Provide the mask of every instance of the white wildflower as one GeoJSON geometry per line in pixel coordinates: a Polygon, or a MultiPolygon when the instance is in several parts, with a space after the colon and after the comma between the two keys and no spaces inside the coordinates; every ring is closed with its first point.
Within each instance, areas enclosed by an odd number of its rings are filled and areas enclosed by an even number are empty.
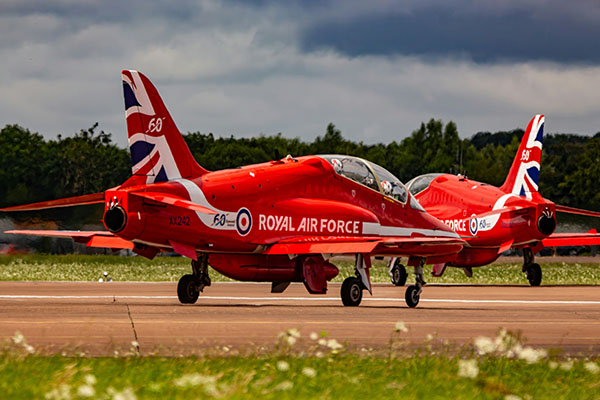
{"type": "Polygon", "coordinates": [[[572,369],[573,365],[573,361],[568,361],[560,363],[560,368],[563,370],[567,371],[572,369]]]}
{"type": "Polygon", "coordinates": [[[97,380],[95,376],[91,374],[86,374],[83,379],[85,383],[85,384],[90,385],[92,386],[96,384],[97,380]]]}
{"type": "Polygon", "coordinates": [[[322,346],[326,346],[327,344],[327,339],[323,338],[322,338],[318,340],[318,344],[322,346]]]}
{"type": "Polygon", "coordinates": [[[523,348],[518,342],[517,344],[513,345],[505,354],[508,358],[517,357],[518,357],[521,352],[522,352],[523,348]]]}
{"type": "Polygon", "coordinates": [[[23,347],[27,353],[33,354],[35,351],[34,347],[28,344],[24,344],[23,347]]]}
{"type": "Polygon", "coordinates": [[[521,397],[518,396],[513,394],[509,394],[504,397],[504,400],[521,400],[521,397]]]}
{"type": "Polygon", "coordinates": [[[134,341],[131,342],[131,346],[135,348],[138,348],[139,346],[139,342],[134,340],[134,341]]]}
{"type": "Polygon", "coordinates": [[[83,385],[79,387],[77,391],[77,396],[82,397],[94,397],[96,393],[94,387],[90,385],[83,385]]]}
{"type": "Polygon", "coordinates": [[[394,330],[396,332],[404,332],[404,333],[408,332],[408,329],[404,323],[405,322],[400,321],[398,322],[396,322],[394,330]]]}
{"type": "Polygon", "coordinates": [[[290,367],[288,362],[284,361],[285,360],[281,360],[277,362],[276,366],[278,370],[283,372],[288,371],[290,367]]]}
{"type": "Polygon", "coordinates": [[[292,336],[287,336],[285,339],[288,345],[293,346],[296,342],[297,341],[296,337],[292,336]]]}
{"type": "Polygon", "coordinates": [[[310,337],[311,340],[316,341],[319,337],[319,336],[316,332],[312,332],[309,337],[310,337]]]}
{"type": "Polygon", "coordinates": [[[222,349],[224,352],[229,352],[230,350],[230,348],[226,346],[223,346],[222,349]]]}
{"type": "Polygon", "coordinates": [[[496,346],[493,340],[487,337],[481,336],[477,337],[474,341],[474,345],[478,353],[478,354],[483,355],[495,352],[496,350],[496,346]]]}
{"type": "Polygon", "coordinates": [[[24,335],[19,331],[16,331],[14,335],[11,339],[13,342],[13,343],[18,345],[19,344],[23,343],[25,339],[24,335]]]}
{"type": "Polygon", "coordinates": [[[113,391],[112,396],[112,400],[136,400],[137,398],[132,388],[128,387],[123,390],[124,391],[118,392],[114,391],[114,388],[113,391]]]}
{"type": "Polygon", "coordinates": [[[280,383],[280,384],[274,387],[274,390],[279,391],[284,391],[289,390],[293,388],[293,383],[290,381],[287,380],[280,383]]]}
{"type": "Polygon", "coordinates": [[[316,372],[315,369],[308,367],[306,367],[302,369],[302,373],[306,376],[312,378],[313,378],[316,376],[316,372]]]}
{"type": "Polygon", "coordinates": [[[332,350],[338,350],[342,348],[343,346],[335,339],[329,339],[327,342],[327,347],[328,347],[332,350]]]}
{"type": "Polygon", "coordinates": [[[479,370],[476,359],[472,359],[470,360],[458,360],[458,376],[461,377],[471,378],[473,379],[477,377],[479,370]]]}
{"type": "Polygon", "coordinates": [[[518,354],[518,358],[524,360],[530,364],[536,363],[547,356],[547,351],[543,349],[535,349],[531,347],[524,347],[518,354]]]}
{"type": "Polygon", "coordinates": [[[324,357],[324,353],[320,351],[318,351],[315,353],[315,357],[319,358],[323,358],[324,357]]]}
{"type": "Polygon", "coordinates": [[[71,398],[70,390],[70,386],[69,386],[65,384],[61,384],[56,388],[45,394],[45,398],[51,400],[70,400],[71,398]]]}
{"type": "Polygon", "coordinates": [[[174,381],[175,386],[184,387],[193,387],[201,385],[216,385],[216,377],[208,375],[204,375],[197,373],[192,373],[190,374],[186,374],[175,380],[174,381]]]}
{"type": "Polygon", "coordinates": [[[434,337],[433,336],[432,334],[427,334],[425,338],[426,341],[428,342],[432,341],[434,337]]]}
{"type": "Polygon", "coordinates": [[[549,367],[552,369],[556,369],[558,367],[558,363],[554,361],[550,361],[549,363],[549,367]]]}
{"type": "Polygon", "coordinates": [[[300,332],[295,328],[291,328],[290,330],[289,328],[287,332],[288,336],[296,338],[300,338],[300,332]]]}
{"type": "Polygon", "coordinates": [[[589,361],[591,362],[586,362],[584,365],[584,369],[589,372],[593,374],[598,374],[600,371],[600,367],[594,362],[589,361]]]}

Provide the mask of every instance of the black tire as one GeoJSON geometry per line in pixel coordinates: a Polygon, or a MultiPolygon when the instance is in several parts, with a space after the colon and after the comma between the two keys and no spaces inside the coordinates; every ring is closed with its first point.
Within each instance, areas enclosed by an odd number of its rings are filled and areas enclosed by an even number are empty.
{"type": "Polygon", "coordinates": [[[404,286],[406,282],[408,275],[405,266],[401,264],[399,259],[396,259],[391,271],[391,282],[396,286],[404,286]]]}
{"type": "Polygon", "coordinates": [[[532,287],[536,287],[541,285],[542,277],[542,271],[540,265],[536,263],[532,263],[526,270],[527,278],[529,282],[532,287]]]}
{"type": "Polygon", "coordinates": [[[418,287],[414,285],[409,285],[405,293],[405,298],[407,305],[411,308],[413,308],[417,306],[419,302],[420,298],[419,289],[418,287]]]}
{"type": "Polygon", "coordinates": [[[358,278],[354,277],[347,277],[344,281],[341,287],[341,298],[344,306],[358,306],[362,299],[362,295],[363,287],[362,283],[358,278]]]}
{"type": "Polygon", "coordinates": [[[196,278],[192,274],[187,274],[182,276],[178,283],[177,290],[179,301],[183,304],[194,304],[197,300],[199,296],[199,291],[197,287],[198,283],[196,278]]]}

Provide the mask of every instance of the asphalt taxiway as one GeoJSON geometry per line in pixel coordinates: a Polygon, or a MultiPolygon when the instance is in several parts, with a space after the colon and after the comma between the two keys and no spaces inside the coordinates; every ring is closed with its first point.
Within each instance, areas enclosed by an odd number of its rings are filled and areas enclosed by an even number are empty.
{"type": "Polygon", "coordinates": [[[186,355],[200,353],[214,348],[247,349],[275,345],[278,334],[290,328],[296,328],[303,334],[300,344],[309,342],[308,335],[312,332],[327,332],[330,337],[355,348],[387,348],[395,323],[403,321],[410,331],[400,336],[410,345],[420,346],[430,334],[436,343],[468,343],[478,336],[494,336],[502,328],[520,334],[527,344],[540,347],[560,349],[567,354],[600,354],[600,287],[584,286],[445,286],[429,285],[425,287],[418,307],[410,310],[404,302],[404,289],[387,284],[375,284],[372,297],[365,291],[360,307],[344,307],[339,298],[340,284],[330,284],[329,294],[325,296],[310,296],[301,284],[292,284],[283,294],[270,294],[270,284],[234,283],[216,283],[206,289],[195,305],[180,305],[176,296],[176,283],[113,282],[109,283],[55,282],[0,282],[0,340],[9,341],[17,332],[21,332],[29,344],[43,353],[80,352],[96,355],[111,355],[132,350],[132,342],[136,341],[142,354],[186,355]]]}

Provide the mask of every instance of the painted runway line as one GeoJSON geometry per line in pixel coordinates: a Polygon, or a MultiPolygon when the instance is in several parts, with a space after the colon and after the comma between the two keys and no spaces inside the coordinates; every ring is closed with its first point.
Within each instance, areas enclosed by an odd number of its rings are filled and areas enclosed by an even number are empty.
{"type": "MultiPolygon", "coordinates": [[[[600,305],[600,301],[557,300],[519,300],[479,299],[420,299],[420,302],[437,303],[461,303],[500,304],[563,304],[600,305]]],[[[81,299],[162,299],[176,300],[178,296],[124,295],[0,295],[0,300],[37,299],[70,299],[74,300],[81,299]]],[[[261,297],[239,296],[201,296],[197,300],[222,300],[255,301],[301,301],[316,302],[331,301],[340,302],[340,298],[328,297],[261,297]]],[[[404,298],[363,298],[362,301],[377,302],[405,302],[404,298]]]]}

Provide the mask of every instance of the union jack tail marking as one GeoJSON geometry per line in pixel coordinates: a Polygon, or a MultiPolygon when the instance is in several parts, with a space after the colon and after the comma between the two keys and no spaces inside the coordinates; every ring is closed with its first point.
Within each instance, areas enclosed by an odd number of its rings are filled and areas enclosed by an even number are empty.
{"type": "Polygon", "coordinates": [[[531,199],[533,193],[538,193],[538,185],[540,170],[541,155],[543,138],[544,115],[536,115],[530,122],[524,135],[506,180],[500,189],[507,193],[525,197],[531,199]]]}
{"type": "Polygon", "coordinates": [[[183,178],[191,178],[208,172],[197,164],[156,89],[149,79],[139,72],[134,70],[123,70],[122,74],[128,138],[132,164],[133,183],[152,183],[183,178]]]}

